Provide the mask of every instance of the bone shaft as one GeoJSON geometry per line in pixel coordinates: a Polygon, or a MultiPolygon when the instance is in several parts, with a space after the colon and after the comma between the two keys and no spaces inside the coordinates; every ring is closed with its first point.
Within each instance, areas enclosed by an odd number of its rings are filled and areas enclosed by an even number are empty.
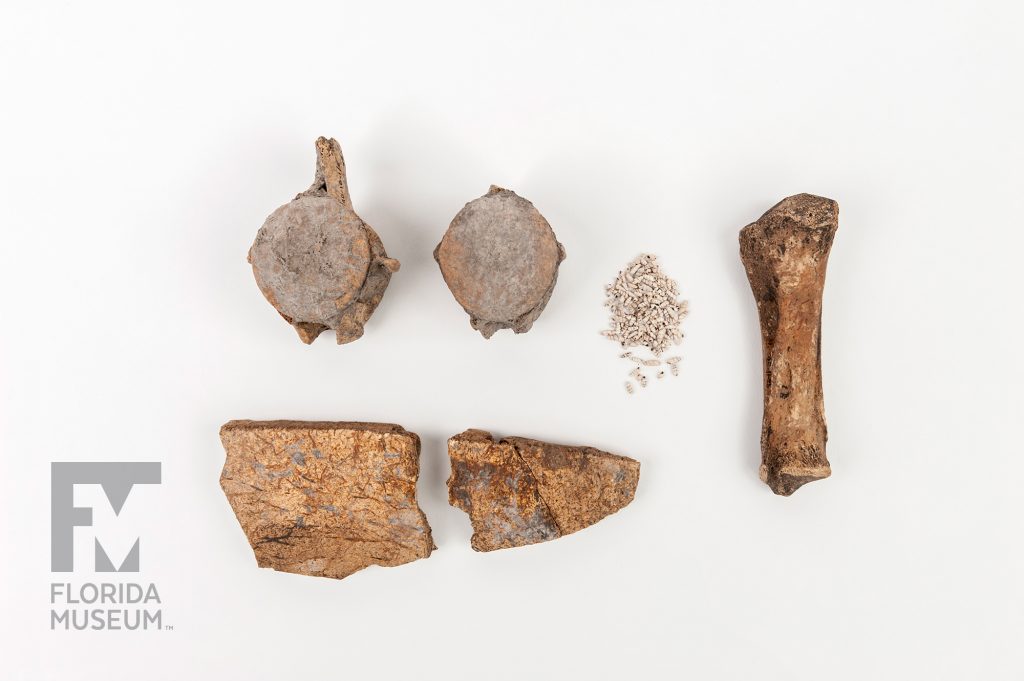
{"type": "Polygon", "coordinates": [[[805,483],[828,477],[831,471],[825,450],[827,433],[824,411],[821,370],[821,321],[822,299],[828,256],[838,223],[838,205],[831,200],[804,194],[788,198],[770,210],[756,222],[740,231],[741,255],[758,308],[762,334],[764,409],[761,440],[762,452],[761,478],[778,494],[789,495],[805,483]]]}

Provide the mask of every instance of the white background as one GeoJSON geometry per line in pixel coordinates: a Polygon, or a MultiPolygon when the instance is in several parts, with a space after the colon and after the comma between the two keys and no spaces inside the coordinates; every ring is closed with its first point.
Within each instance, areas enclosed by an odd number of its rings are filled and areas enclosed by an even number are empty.
{"type": "MultiPolygon", "coordinates": [[[[3,678],[35,679],[1020,679],[1024,673],[1021,300],[1024,14],[1016,2],[750,2],[709,3],[163,3],[4,3],[0,21],[0,199],[2,203],[2,414],[0,658],[3,678]],[[395,421],[423,437],[420,497],[439,548],[430,559],[332,581],[260,570],[218,486],[221,423],[234,418],[395,421]],[[826,283],[823,362],[833,477],[777,498],[757,478],[760,420],[760,341],[753,300],[738,257],[737,231],[786,195],[804,191],[836,198],[841,212],[826,283]],[[337,136],[345,153],[354,205],[402,265],[361,341],[339,348],[327,334],[307,348],[259,294],[244,256],[264,217],[310,184],[317,135],[337,136]],[[598,447],[642,460],[639,492],[630,507],[582,532],[547,544],[486,554],[471,552],[469,518],[447,505],[445,439],[467,427],[598,447]],[[120,523],[97,512],[98,530],[142,536],[142,579],[158,583],[170,632],[49,632],[49,566],[49,463],[54,460],[160,460],[165,483],[133,490],[120,523]],[[453,215],[495,182],[534,201],[569,252],[549,306],[529,335],[480,338],[450,295],[430,254],[453,215]],[[654,251],[691,302],[682,374],[627,398],[622,385],[628,367],[598,331],[604,326],[603,287],[632,256],[654,251]]],[[[90,530],[79,530],[80,565],[90,564],[90,530]]],[[[103,507],[95,489],[79,499],[103,507]]]]}

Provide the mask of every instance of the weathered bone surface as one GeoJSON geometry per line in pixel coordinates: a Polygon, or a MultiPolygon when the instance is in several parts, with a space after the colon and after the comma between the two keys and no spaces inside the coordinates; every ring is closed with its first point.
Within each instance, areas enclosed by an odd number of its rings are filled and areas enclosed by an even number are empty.
{"type": "Polygon", "coordinates": [[[456,215],[434,254],[446,283],[456,299],[469,315],[472,327],[489,339],[497,330],[509,328],[516,333],[524,333],[530,329],[545,307],[556,283],[558,266],[565,257],[565,252],[548,223],[531,202],[506,189],[492,186],[487,194],[469,203],[456,215]]]}
{"type": "Polygon", "coordinates": [[[587,447],[557,445],[519,437],[511,437],[496,441],[484,430],[468,430],[448,440],[451,471],[448,481],[449,503],[470,515],[474,532],[471,541],[473,550],[486,551],[528,545],[561,537],[589,526],[632,502],[638,481],[640,465],[638,461],[587,447]]]}
{"type": "Polygon", "coordinates": [[[416,502],[420,442],[418,436],[392,424],[337,422],[264,421],[230,421],[219,432],[227,455],[220,483],[252,547],[259,566],[306,575],[343,578],[370,565],[394,566],[429,557],[434,546],[428,521],[416,502]]]}
{"type": "Polygon", "coordinates": [[[743,228],[739,237],[741,257],[758,307],[763,343],[764,409],[761,441],[762,453],[760,476],[776,494],[788,496],[805,483],[828,477],[832,471],[826,456],[827,431],[824,411],[820,359],[822,296],[829,253],[838,224],[838,204],[833,200],[807,194],[800,194],[785,199],[765,213],[758,221],[743,228]]]}
{"type": "Polygon", "coordinates": [[[310,188],[271,214],[260,229],[248,255],[258,285],[266,298],[296,330],[301,340],[308,344],[326,329],[334,329],[338,344],[351,342],[362,336],[365,324],[379,303],[393,273],[399,269],[398,261],[388,257],[379,237],[353,210],[348,191],[344,162],[338,141],[321,137],[316,141],[317,163],[315,180],[310,188]]]}

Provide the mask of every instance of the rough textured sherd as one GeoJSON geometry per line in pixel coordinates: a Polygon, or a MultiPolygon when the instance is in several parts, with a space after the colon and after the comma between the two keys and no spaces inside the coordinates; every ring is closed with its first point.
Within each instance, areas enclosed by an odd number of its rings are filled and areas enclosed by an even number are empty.
{"type": "Polygon", "coordinates": [[[639,461],[587,447],[565,446],[517,437],[494,440],[490,433],[479,430],[468,430],[448,440],[451,471],[448,481],[449,503],[467,513],[473,525],[472,548],[480,552],[527,545],[554,539],[583,529],[626,506],[632,501],[639,480],[639,461]]]}
{"type": "Polygon", "coordinates": [[[259,566],[306,575],[343,578],[370,565],[394,566],[429,557],[434,546],[429,525],[416,500],[420,444],[418,436],[392,424],[342,422],[242,421],[227,422],[219,432],[227,456],[219,482],[253,549],[259,566]]]}
{"type": "Polygon", "coordinates": [[[259,231],[248,255],[258,285],[266,298],[295,329],[303,342],[309,344],[326,329],[334,329],[339,345],[362,337],[364,325],[380,302],[392,274],[399,269],[398,261],[388,257],[379,237],[353,210],[348,190],[343,156],[338,141],[321,137],[316,141],[317,159],[316,175],[312,186],[269,216],[259,231]]]}
{"type": "Polygon", "coordinates": [[[762,458],[760,477],[776,494],[790,495],[803,484],[828,477],[832,471],[826,456],[827,431],[824,410],[820,359],[822,298],[828,257],[838,225],[838,204],[833,200],[807,194],[800,194],[785,199],[740,232],[740,252],[759,312],[763,350],[764,409],[761,440],[762,458]]]}
{"type": "Polygon", "coordinates": [[[565,257],[565,250],[557,240],[549,224],[531,203],[510,190],[492,186],[487,194],[467,204],[455,217],[434,253],[434,257],[451,292],[470,317],[471,326],[488,339],[499,329],[511,329],[516,333],[527,333],[546,306],[556,283],[558,266],[565,257]]]}

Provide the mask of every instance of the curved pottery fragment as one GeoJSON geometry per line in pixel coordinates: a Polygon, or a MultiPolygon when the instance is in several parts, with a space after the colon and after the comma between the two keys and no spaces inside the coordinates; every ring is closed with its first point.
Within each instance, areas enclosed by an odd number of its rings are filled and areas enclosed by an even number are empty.
{"type": "Polygon", "coordinates": [[[469,315],[471,326],[488,339],[499,329],[511,329],[516,333],[527,333],[546,306],[556,283],[559,264],[565,257],[565,250],[557,240],[549,224],[531,202],[506,189],[492,185],[487,194],[469,203],[456,215],[434,253],[446,283],[457,301],[469,315]]]}
{"type": "Polygon", "coordinates": [[[393,424],[341,422],[243,421],[227,422],[219,432],[227,456],[219,482],[253,549],[258,565],[280,571],[341,579],[371,565],[394,566],[429,557],[434,547],[430,527],[416,500],[420,446],[419,436],[393,424]]]}
{"type": "Polygon", "coordinates": [[[509,437],[497,441],[486,431],[470,429],[449,439],[448,444],[452,472],[448,480],[449,504],[468,513],[474,530],[471,542],[473,550],[486,551],[527,545],[554,539],[583,529],[628,505],[633,499],[638,482],[640,462],[588,447],[559,445],[518,437],[509,437]]]}
{"type": "Polygon", "coordinates": [[[341,148],[336,140],[321,137],[316,141],[317,161],[315,180],[310,188],[271,214],[260,229],[247,256],[259,288],[284,319],[295,328],[301,340],[308,344],[326,329],[334,329],[339,345],[362,337],[364,325],[380,302],[392,274],[399,269],[399,262],[388,257],[379,236],[355,213],[350,200],[341,148]]]}

